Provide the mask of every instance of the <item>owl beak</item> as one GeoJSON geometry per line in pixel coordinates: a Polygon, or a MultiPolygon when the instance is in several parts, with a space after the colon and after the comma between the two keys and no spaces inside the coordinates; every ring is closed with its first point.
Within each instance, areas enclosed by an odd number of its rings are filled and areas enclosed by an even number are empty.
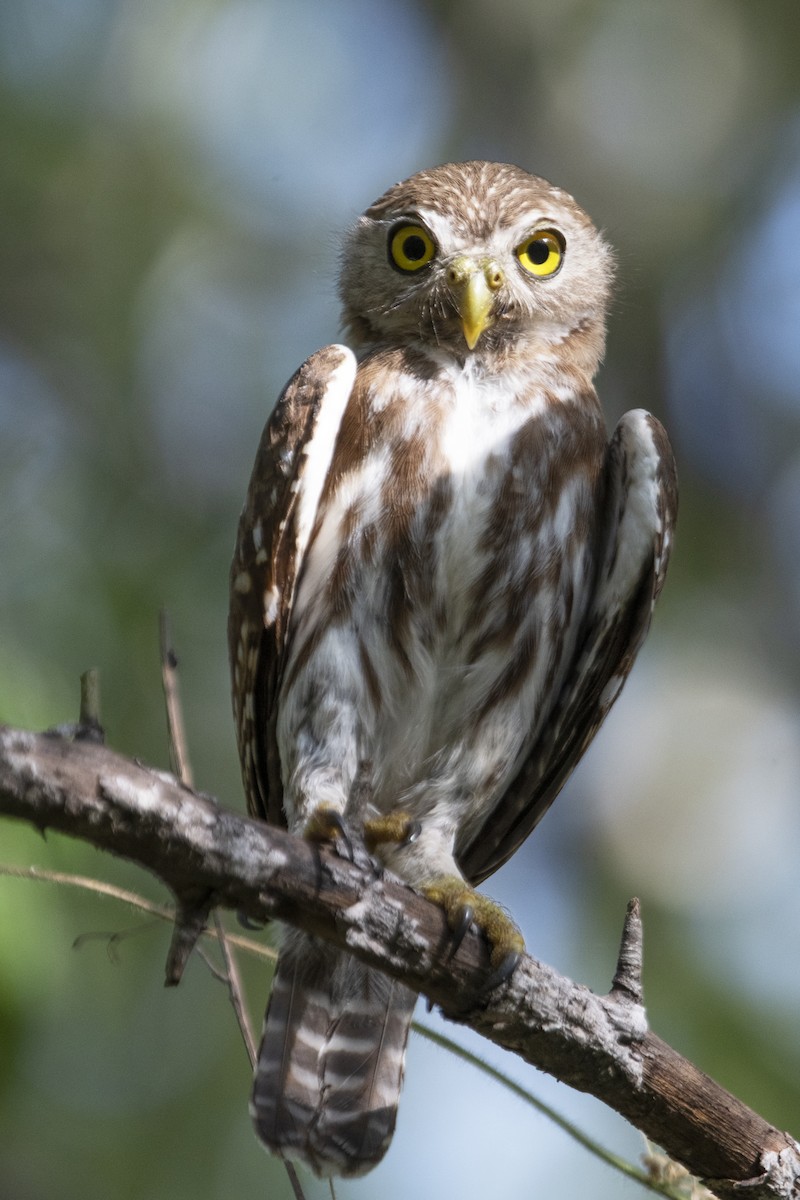
{"type": "Polygon", "coordinates": [[[465,339],[470,350],[474,349],[481,335],[493,322],[492,311],[496,293],[505,281],[502,269],[493,261],[476,262],[465,257],[457,260],[450,267],[448,275],[458,310],[465,339]]]}

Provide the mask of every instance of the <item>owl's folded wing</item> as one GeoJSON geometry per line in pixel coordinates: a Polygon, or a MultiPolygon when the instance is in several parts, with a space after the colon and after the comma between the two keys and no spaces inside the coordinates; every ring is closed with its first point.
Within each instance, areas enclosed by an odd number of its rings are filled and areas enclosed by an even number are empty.
{"type": "Polygon", "coordinates": [[[476,885],[508,859],[544,815],[596,733],[618,695],[646,635],[654,604],[664,582],[677,512],[676,468],[667,436],[659,421],[642,410],[635,410],[622,417],[607,448],[603,516],[599,529],[602,544],[593,596],[570,671],[545,726],[504,794],[477,832],[471,829],[469,842],[456,848],[459,864],[466,877],[476,885]]]}
{"type": "Polygon", "coordinates": [[[290,616],[299,572],[309,542],[342,417],[353,386],[357,363],[350,349],[335,344],[317,351],[301,366],[285,388],[263,432],[239,526],[231,573],[228,637],[233,683],[234,717],[249,812],[278,824],[283,821],[280,769],[275,738],[276,705],[290,616]]]}

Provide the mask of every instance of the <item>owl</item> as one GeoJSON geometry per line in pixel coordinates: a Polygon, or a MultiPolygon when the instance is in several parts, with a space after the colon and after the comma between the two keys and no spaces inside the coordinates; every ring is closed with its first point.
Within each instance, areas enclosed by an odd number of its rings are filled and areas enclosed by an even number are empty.
{"type": "MultiPolygon", "coordinates": [[[[667,565],[676,511],[675,469],[669,443],[659,421],[640,409],[625,414],[609,440],[592,380],[604,352],[605,319],[613,273],[611,250],[569,194],[513,165],[469,161],[425,170],[392,187],[361,215],[343,243],[339,290],[348,345],[330,345],[308,357],[283,391],[262,436],[241,520],[232,571],[229,634],[238,743],[249,812],[304,836],[366,846],[381,864],[444,905],[456,938],[474,920],[490,939],[494,987],[512,970],[523,944],[514,923],[475,888],[517,849],[551,804],[615,700],[644,638],[667,565]]],[[[250,1105],[257,1133],[269,1149],[322,1175],[361,1175],[382,1159],[393,1133],[415,995],[409,989],[303,933],[288,931],[279,953],[250,1105]]]]}

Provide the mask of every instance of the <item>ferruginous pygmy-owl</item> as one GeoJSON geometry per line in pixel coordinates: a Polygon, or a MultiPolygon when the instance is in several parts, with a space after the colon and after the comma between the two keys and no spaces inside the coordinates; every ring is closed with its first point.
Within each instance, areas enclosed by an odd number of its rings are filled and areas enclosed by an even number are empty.
{"type": "MultiPolygon", "coordinates": [[[[264,430],[242,516],[232,570],[229,632],[237,734],[250,813],[316,838],[349,826],[391,870],[444,904],[454,928],[467,910],[487,929],[499,978],[513,965],[522,941],[514,925],[472,889],[519,848],[554,799],[619,693],[645,635],[667,565],[676,508],[675,468],[665,431],[651,415],[638,409],[623,416],[609,442],[592,379],[602,357],[613,261],[607,244],[569,194],[514,166],[473,161],[426,170],[391,188],[360,217],[344,242],[339,284],[349,348],[334,344],[312,354],[287,385],[264,430]]],[[[381,1159],[392,1137],[415,994],[397,983],[301,933],[287,932],[278,960],[255,1079],[251,1108],[259,1136],[269,1148],[322,1174],[360,1175],[381,1159]]]]}

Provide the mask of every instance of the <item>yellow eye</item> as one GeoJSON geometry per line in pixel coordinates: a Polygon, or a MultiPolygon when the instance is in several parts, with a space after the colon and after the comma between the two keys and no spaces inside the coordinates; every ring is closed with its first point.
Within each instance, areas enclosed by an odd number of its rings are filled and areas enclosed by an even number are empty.
{"type": "Polygon", "coordinates": [[[552,276],[561,266],[565,244],[561,235],[554,230],[541,230],[524,240],[515,250],[519,262],[526,271],[538,277],[552,276]]]}
{"type": "Polygon", "coordinates": [[[436,251],[436,246],[427,230],[422,225],[412,224],[404,224],[397,227],[391,232],[389,240],[389,254],[392,264],[401,271],[414,272],[427,265],[432,259],[436,251]]]}

